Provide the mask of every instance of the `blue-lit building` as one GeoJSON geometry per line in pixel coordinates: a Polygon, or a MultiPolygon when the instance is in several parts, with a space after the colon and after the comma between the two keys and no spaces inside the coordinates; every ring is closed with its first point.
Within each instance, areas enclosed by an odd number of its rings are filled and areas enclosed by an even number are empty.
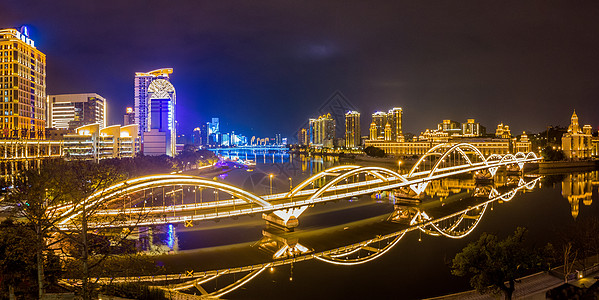
{"type": "Polygon", "coordinates": [[[174,71],[170,68],[165,68],[152,71],[146,73],[140,72],[136,73],[135,80],[135,121],[139,126],[139,134],[141,141],[141,146],[142,152],[146,155],[164,155],[174,156],[176,153],[176,130],[175,121],[176,92],[174,87],[170,82],[169,75],[174,71]]]}

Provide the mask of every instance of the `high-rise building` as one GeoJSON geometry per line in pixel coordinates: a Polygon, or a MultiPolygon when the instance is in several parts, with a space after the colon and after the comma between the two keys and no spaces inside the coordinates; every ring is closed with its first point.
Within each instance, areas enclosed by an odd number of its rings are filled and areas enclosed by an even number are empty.
{"type": "Polygon", "coordinates": [[[139,125],[139,129],[143,153],[146,155],[161,155],[165,154],[171,156],[176,155],[176,130],[175,121],[176,92],[174,87],[170,82],[169,75],[173,72],[172,68],[164,68],[145,73],[141,72],[136,73],[135,78],[135,104],[134,108],[135,118],[135,122],[139,125]]]}
{"type": "MultiPolygon", "coordinates": [[[[372,114],[372,123],[374,123],[376,127],[376,138],[373,140],[386,140],[387,138],[391,138],[391,141],[395,141],[399,142],[404,141],[404,138],[402,128],[402,118],[403,112],[402,108],[395,107],[386,112],[378,111],[372,114]],[[390,126],[390,136],[385,136],[385,129],[387,124],[391,125],[390,126]]],[[[372,133],[371,138],[372,140],[372,133]]]]}
{"type": "Polygon", "coordinates": [[[320,116],[318,119],[311,119],[313,137],[311,137],[311,141],[313,145],[317,146],[328,147],[333,147],[335,136],[335,121],[330,114],[320,116]]]}
{"type": "Polygon", "coordinates": [[[378,111],[372,114],[372,121],[376,126],[376,131],[377,129],[376,135],[377,139],[384,139],[384,132],[385,126],[387,123],[387,114],[381,111],[378,111]]]}
{"type": "Polygon", "coordinates": [[[135,115],[133,107],[127,107],[126,110],[126,112],[123,117],[123,122],[124,126],[135,124],[135,115]]]}
{"type": "Polygon", "coordinates": [[[0,110],[0,137],[7,138],[19,138],[24,139],[43,138],[46,126],[46,110],[47,106],[46,91],[46,56],[35,47],[34,41],[30,39],[27,27],[23,26],[19,29],[0,29],[0,96],[4,104],[0,110]]]}
{"type": "Polygon", "coordinates": [[[348,148],[355,148],[360,146],[361,144],[360,114],[359,112],[355,111],[348,111],[345,115],[345,146],[348,148]]]}
{"type": "Polygon", "coordinates": [[[213,118],[210,120],[212,121],[207,123],[208,131],[208,144],[213,145],[218,145],[222,143],[219,125],[219,118],[213,118]]]}
{"type": "Polygon", "coordinates": [[[402,118],[403,112],[402,108],[394,107],[388,111],[387,121],[391,126],[392,133],[391,136],[392,140],[399,142],[403,142],[404,138],[402,128],[402,118]]]}
{"type": "Polygon", "coordinates": [[[79,94],[48,95],[48,107],[49,113],[48,126],[57,129],[68,129],[73,130],[76,128],[86,125],[97,123],[101,129],[106,128],[106,99],[95,93],[83,93],[79,94]]]}

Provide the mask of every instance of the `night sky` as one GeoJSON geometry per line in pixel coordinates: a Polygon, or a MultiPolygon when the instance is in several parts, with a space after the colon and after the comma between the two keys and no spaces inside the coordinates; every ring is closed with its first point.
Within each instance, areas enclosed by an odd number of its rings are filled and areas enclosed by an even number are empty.
{"type": "Polygon", "coordinates": [[[318,107],[338,89],[362,114],[362,134],[366,136],[371,113],[397,106],[404,108],[404,132],[419,133],[447,118],[461,122],[474,117],[493,132],[499,121],[511,126],[513,135],[523,130],[538,132],[550,125],[568,125],[571,112],[575,108],[582,124],[599,125],[599,1],[324,1],[49,1],[3,0],[0,4],[0,28],[11,28],[27,24],[38,49],[47,54],[47,94],[96,92],[109,100],[109,123],[120,124],[125,107],[133,105],[134,72],[167,67],[175,69],[171,80],[177,91],[177,118],[184,133],[215,116],[221,119],[221,130],[260,136],[272,136],[278,132],[290,137],[309,117],[315,117],[318,107]]]}

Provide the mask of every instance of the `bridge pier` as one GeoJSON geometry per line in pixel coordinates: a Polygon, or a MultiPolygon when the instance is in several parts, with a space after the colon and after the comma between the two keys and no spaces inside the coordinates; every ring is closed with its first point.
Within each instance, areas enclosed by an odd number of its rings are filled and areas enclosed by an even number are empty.
{"type": "Polygon", "coordinates": [[[263,214],[262,217],[267,222],[267,226],[271,227],[285,231],[293,231],[295,227],[299,225],[298,217],[303,213],[308,206],[303,206],[301,207],[293,208],[282,210],[275,211],[267,214],[263,214]]]}
{"type": "Polygon", "coordinates": [[[295,230],[293,229],[299,225],[299,221],[296,217],[292,216],[286,220],[281,218],[273,213],[268,213],[270,214],[263,214],[262,217],[266,222],[267,226],[267,228],[273,228],[289,232],[291,232],[295,230]]]}
{"type": "Polygon", "coordinates": [[[289,258],[310,252],[311,250],[304,246],[299,243],[297,238],[290,238],[283,235],[279,234],[280,232],[266,230],[262,230],[263,237],[257,244],[259,248],[264,251],[272,254],[273,259],[280,259],[289,258]]]}

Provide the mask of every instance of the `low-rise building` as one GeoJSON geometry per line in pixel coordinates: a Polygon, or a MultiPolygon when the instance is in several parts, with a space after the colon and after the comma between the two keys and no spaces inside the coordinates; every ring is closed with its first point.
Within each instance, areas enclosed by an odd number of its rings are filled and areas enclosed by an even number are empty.
{"type": "Polygon", "coordinates": [[[96,123],[79,127],[75,129],[75,133],[64,135],[64,150],[65,159],[72,160],[78,159],[91,160],[97,160],[115,158],[134,157],[139,150],[138,125],[134,124],[125,126],[115,125],[100,129],[100,125],[96,123]]]}

